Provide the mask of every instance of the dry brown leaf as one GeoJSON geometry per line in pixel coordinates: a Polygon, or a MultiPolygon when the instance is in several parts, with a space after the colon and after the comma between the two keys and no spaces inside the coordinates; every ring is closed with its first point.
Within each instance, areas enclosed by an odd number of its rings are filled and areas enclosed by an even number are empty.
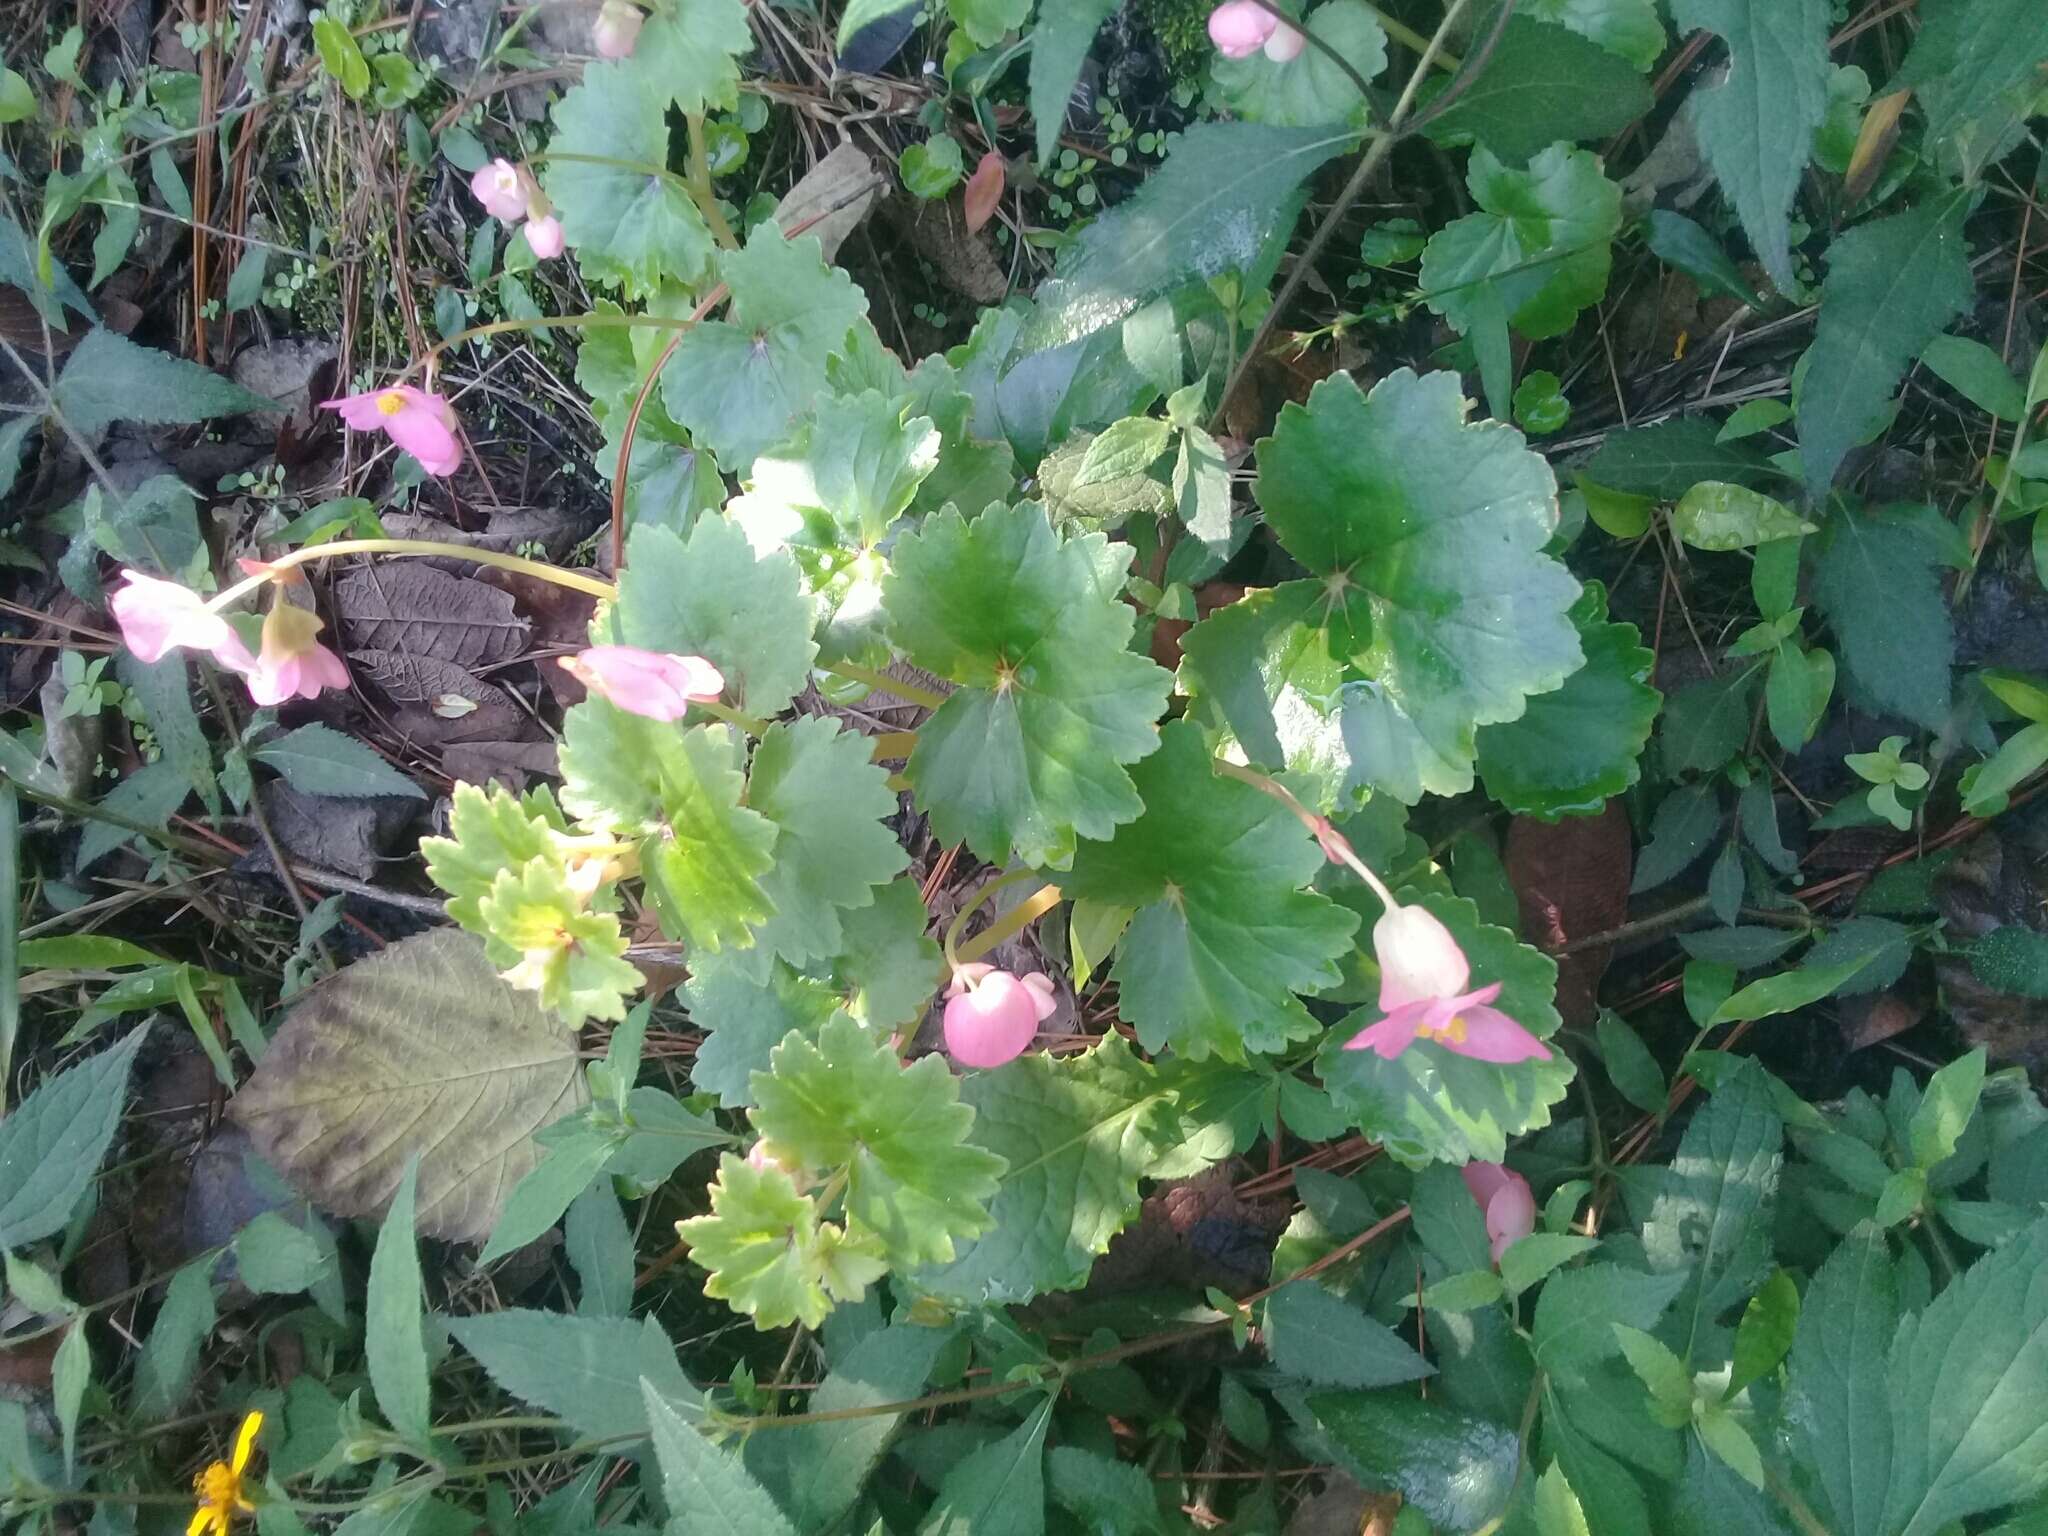
{"type": "Polygon", "coordinates": [[[419,1227],[424,1233],[454,1241],[480,1240],[495,1223],[510,1190],[540,1159],[531,1134],[580,1106],[587,1098],[573,1036],[540,1007],[533,994],[508,987],[486,957],[480,939],[445,927],[409,938],[342,970],[298,1001],[228,1111],[294,1188],[321,1209],[342,1216],[375,1216],[388,1204],[411,1157],[418,1154],[419,1227]]]}
{"type": "MultiPolygon", "coordinates": [[[[1552,825],[1529,818],[1515,818],[1507,839],[1503,862],[1520,904],[1523,938],[1543,950],[1553,951],[1585,937],[1609,931],[1626,920],[1634,845],[1627,817],[1618,801],[1612,801],[1598,817],[1569,817],[1552,825]]],[[[1611,957],[1611,946],[1605,945],[1559,957],[1557,1007],[1568,1025],[1590,1023],[1595,1016],[1597,987],[1611,957]]]]}
{"type": "Polygon", "coordinates": [[[969,233],[978,233],[991,219],[1000,205],[1004,190],[1006,175],[1006,162],[999,152],[992,150],[984,155],[965,184],[963,195],[966,226],[969,233]]]}
{"type": "Polygon", "coordinates": [[[334,585],[334,602],[351,647],[445,660],[467,669],[507,662],[526,652],[531,624],[517,613],[511,594],[477,580],[455,576],[415,560],[370,564],[350,572],[334,585]]]}

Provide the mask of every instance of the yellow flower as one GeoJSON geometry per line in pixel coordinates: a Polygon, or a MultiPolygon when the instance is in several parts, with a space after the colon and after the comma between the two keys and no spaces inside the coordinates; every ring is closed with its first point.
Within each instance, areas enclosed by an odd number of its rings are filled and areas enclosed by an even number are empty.
{"type": "Polygon", "coordinates": [[[243,1475],[251,1456],[255,1441],[263,1423],[263,1414],[252,1411],[244,1418],[237,1435],[230,1463],[212,1462],[194,1478],[194,1489],[200,1503],[187,1527],[187,1536],[227,1536],[231,1517],[234,1511],[252,1512],[254,1506],[243,1497],[243,1475]]]}

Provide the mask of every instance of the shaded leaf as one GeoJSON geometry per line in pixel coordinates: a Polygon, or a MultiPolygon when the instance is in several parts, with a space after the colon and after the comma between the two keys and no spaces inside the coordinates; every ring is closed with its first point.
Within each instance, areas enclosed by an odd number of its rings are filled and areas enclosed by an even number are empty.
{"type": "Polygon", "coordinates": [[[425,800],[426,793],[367,746],[324,725],[312,722],[272,739],[250,751],[250,757],[277,770],[294,789],[304,794],[349,797],[396,796],[425,800]]]}
{"type": "Polygon", "coordinates": [[[69,355],[58,378],[52,400],[58,413],[77,431],[90,437],[116,421],[156,424],[188,423],[223,416],[276,409],[276,403],[196,364],[139,345],[109,330],[93,329],[69,355]]]}
{"type": "Polygon", "coordinates": [[[1062,891],[1069,896],[1135,910],[1117,948],[1118,1009],[1149,1051],[1171,1045],[1177,1054],[1198,1060],[1215,1052],[1233,1060],[1312,1036],[1317,1026],[1295,994],[1331,987],[1341,978],[1336,961],[1349,950],[1357,916],[1306,887],[1324,861],[1321,851],[1287,808],[1252,786],[1216,773],[1197,729],[1181,722],[1162,728],[1160,750],[1131,771],[1145,810],[1106,842],[1082,842],[1062,891]]]}
{"type": "Polygon", "coordinates": [[[1496,49],[1475,82],[1429,128],[1434,137],[1468,132],[1505,161],[1521,165],[1558,140],[1574,143],[1616,133],[1652,106],[1650,90],[1633,66],[1610,51],[1566,28],[1516,15],[1509,20],[1496,49]]]}
{"type": "Polygon", "coordinates": [[[0,1250],[15,1249],[62,1230],[95,1176],[120,1123],[132,1062],[148,1033],[147,1024],[132,1030],[115,1046],[46,1080],[0,1122],[0,1250]]]}

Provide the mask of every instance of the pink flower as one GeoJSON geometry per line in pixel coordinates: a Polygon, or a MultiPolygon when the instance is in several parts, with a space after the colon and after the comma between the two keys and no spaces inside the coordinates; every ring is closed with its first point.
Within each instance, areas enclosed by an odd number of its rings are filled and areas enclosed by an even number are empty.
{"type": "Polygon", "coordinates": [[[531,219],[523,226],[522,233],[536,257],[545,260],[561,255],[565,247],[564,233],[558,218],[551,214],[542,217],[531,219]]]}
{"type": "Polygon", "coordinates": [[[144,663],[156,663],[171,649],[195,649],[210,652],[223,664],[240,671],[238,663],[249,661],[247,650],[223,616],[208,609],[203,599],[182,585],[125,569],[121,574],[127,584],[112,593],[107,603],[131,652],[144,663]]]}
{"type": "Polygon", "coordinates": [[[667,722],[683,718],[692,702],[714,700],[724,688],[724,679],[716,667],[701,657],[657,653],[628,646],[600,645],[560,659],[560,665],[590,691],[627,712],[667,722]]]}
{"type": "Polygon", "coordinates": [[[1460,1171],[1468,1189],[1484,1213],[1492,1260],[1497,1267],[1507,1249],[1534,1230],[1536,1205],[1526,1178],[1498,1163],[1475,1161],[1465,1165],[1460,1171]]]}
{"type": "Polygon", "coordinates": [[[1422,907],[1394,905],[1374,924],[1374,947],[1382,975],[1379,1003],[1384,1017],[1347,1041],[1345,1049],[1372,1049],[1385,1059],[1395,1059],[1419,1038],[1431,1040],[1455,1054],[1498,1064],[1550,1059],[1552,1053],[1533,1033],[1490,1005],[1502,990],[1499,982],[1468,993],[1469,965],[1461,947],[1440,921],[1422,907]]]}
{"type": "Polygon", "coordinates": [[[948,990],[942,1025],[948,1050],[955,1059],[968,1067],[993,1068],[1008,1062],[1028,1048],[1038,1031],[1038,1027],[1054,1010],[1054,987],[1049,977],[1037,971],[1020,977],[979,962],[958,966],[948,990]]]}
{"type": "Polygon", "coordinates": [[[524,170],[503,158],[496,158],[475,172],[470,183],[472,193],[490,215],[506,222],[514,222],[526,216],[530,178],[524,170]]]}
{"type": "Polygon", "coordinates": [[[336,410],[348,426],[359,431],[384,430],[398,447],[413,455],[430,474],[451,475],[461,464],[461,450],[453,408],[443,396],[408,385],[398,385],[321,402],[322,408],[336,410]]]}
{"type": "Polygon", "coordinates": [[[623,0],[604,0],[594,27],[594,45],[599,56],[613,60],[625,58],[633,53],[644,21],[644,12],[623,0]]]}
{"type": "Polygon", "coordinates": [[[1212,11],[1208,20],[1208,31],[1213,43],[1227,59],[1245,59],[1261,49],[1280,24],[1278,17],[1253,0],[1225,0],[1212,11]]]}
{"type": "Polygon", "coordinates": [[[316,614],[280,599],[265,618],[259,655],[244,669],[251,698],[259,705],[274,706],[294,697],[313,698],[324,688],[347,688],[350,679],[339,657],[314,639],[324,625],[316,614]]]}
{"type": "Polygon", "coordinates": [[[1267,58],[1280,63],[1289,62],[1300,54],[1306,45],[1306,39],[1300,31],[1283,22],[1278,24],[1262,48],[1267,58]]]}

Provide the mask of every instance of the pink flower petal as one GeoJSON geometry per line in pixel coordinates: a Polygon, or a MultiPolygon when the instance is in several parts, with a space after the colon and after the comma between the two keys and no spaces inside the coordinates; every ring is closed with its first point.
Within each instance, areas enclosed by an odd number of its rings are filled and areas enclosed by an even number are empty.
{"type": "Polygon", "coordinates": [[[1241,59],[1249,57],[1261,48],[1279,25],[1278,18],[1253,0],[1225,0],[1210,13],[1207,30],[1215,46],[1226,58],[1241,59]]]}
{"type": "Polygon", "coordinates": [[[179,584],[128,570],[122,572],[125,584],[109,595],[108,604],[129,650],[145,663],[156,663],[171,649],[186,648],[212,651],[235,638],[224,617],[208,611],[202,598],[179,584]]]}
{"type": "Polygon", "coordinates": [[[415,405],[409,406],[384,419],[385,430],[396,445],[412,455],[429,473],[446,476],[460,466],[461,451],[458,439],[434,410],[415,405]]]}
{"type": "Polygon", "coordinates": [[[1470,980],[1469,965],[1460,946],[1440,920],[1419,905],[1401,905],[1383,913],[1373,928],[1374,949],[1382,974],[1379,1003],[1384,1012],[1427,999],[1452,997],[1464,992],[1470,980]]]}
{"type": "Polygon", "coordinates": [[[1465,1164],[1460,1171],[1469,1192],[1483,1211],[1491,1199],[1514,1175],[1500,1162],[1473,1161],[1465,1164]]]}
{"type": "Polygon", "coordinates": [[[526,178],[524,172],[502,157],[493,160],[474,173],[470,184],[472,193],[491,216],[512,223],[524,216],[526,203],[526,178]]]}
{"type": "Polygon", "coordinates": [[[1345,1043],[1344,1050],[1371,1049],[1384,1059],[1391,1060],[1398,1057],[1412,1045],[1431,1010],[1429,1002],[1420,1002],[1392,1010],[1383,1018],[1362,1030],[1345,1043]]]}
{"type": "Polygon", "coordinates": [[[948,1002],[942,1020],[948,1052],[965,1066],[986,1069],[1003,1065],[1024,1052],[1035,1038],[1040,1017],[1031,988],[1007,971],[992,971],[982,980],[948,1002]]]}
{"type": "Polygon", "coordinates": [[[616,60],[631,56],[645,20],[643,11],[623,0],[605,0],[593,29],[594,48],[601,58],[616,60]]]}
{"type": "Polygon", "coordinates": [[[1020,979],[1032,998],[1038,1021],[1042,1022],[1053,1014],[1057,1008],[1055,984],[1043,971],[1024,974],[1020,979]]]}
{"type": "Polygon", "coordinates": [[[1439,1042],[1446,1049],[1469,1058],[1497,1064],[1510,1064],[1526,1060],[1550,1061],[1552,1053],[1534,1034],[1497,1009],[1481,1005],[1460,1010],[1456,1017],[1463,1030],[1463,1040],[1445,1039],[1439,1042]]]}

